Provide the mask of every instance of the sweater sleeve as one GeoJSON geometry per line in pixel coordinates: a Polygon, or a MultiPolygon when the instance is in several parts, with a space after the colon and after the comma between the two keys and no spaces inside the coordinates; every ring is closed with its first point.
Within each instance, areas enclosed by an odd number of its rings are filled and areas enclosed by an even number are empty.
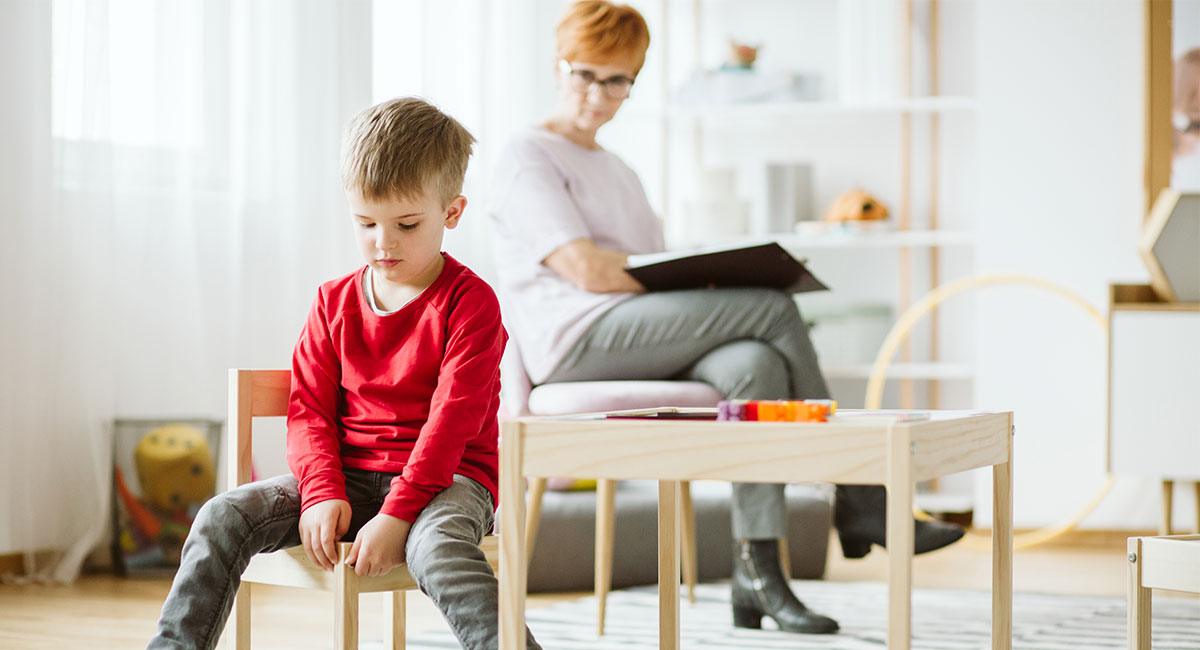
{"type": "Polygon", "coordinates": [[[539,262],[564,245],[578,239],[594,239],[564,177],[554,166],[547,162],[529,162],[518,167],[507,180],[501,199],[493,211],[493,216],[505,229],[524,242],[529,250],[529,259],[539,262]]]}
{"type": "Polygon", "coordinates": [[[293,474],[298,479],[302,511],[319,502],[331,499],[346,499],[344,475],[342,471],[341,448],[337,417],[340,394],[340,366],[331,333],[325,293],[322,289],[313,304],[293,354],[292,374],[287,421],[287,462],[293,474]]]}
{"type": "Polygon", "coordinates": [[[394,478],[380,512],[412,522],[435,495],[452,484],[454,474],[461,464],[467,445],[484,431],[495,431],[494,427],[485,426],[485,417],[495,417],[493,406],[499,387],[499,363],[508,337],[501,323],[499,305],[493,292],[485,285],[465,292],[447,315],[447,337],[436,388],[432,396],[429,417],[423,426],[403,472],[394,478]]]}

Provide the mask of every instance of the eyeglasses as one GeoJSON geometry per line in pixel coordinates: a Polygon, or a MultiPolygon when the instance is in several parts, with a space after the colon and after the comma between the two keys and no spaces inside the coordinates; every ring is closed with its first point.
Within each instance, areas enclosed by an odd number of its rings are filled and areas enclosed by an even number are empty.
{"type": "Polygon", "coordinates": [[[589,92],[593,84],[599,85],[607,97],[613,99],[623,99],[629,96],[634,80],[622,75],[613,76],[606,79],[598,79],[592,70],[575,70],[566,60],[559,60],[559,69],[568,75],[570,87],[575,91],[585,93],[589,92]]]}

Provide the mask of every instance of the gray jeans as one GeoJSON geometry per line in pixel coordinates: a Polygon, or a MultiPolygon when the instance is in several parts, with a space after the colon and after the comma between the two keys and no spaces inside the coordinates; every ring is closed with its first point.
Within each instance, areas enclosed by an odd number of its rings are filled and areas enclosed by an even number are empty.
{"type": "MultiPolygon", "coordinates": [[[[158,631],[147,648],[197,649],[215,647],[229,615],[241,575],[253,555],[299,545],[300,498],[296,479],[289,474],[241,486],[212,498],[200,509],[183,548],[181,564],[159,618],[158,631]]],[[[494,508],[489,490],[470,478],[456,474],[452,485],[438,494],[421,512],[412,526],[406,545],[406,566],[423,592],[430,596],[465,649],[492,649],[498,647],[498,583],[478,544],[493,528],[494,508]]],[[[351,525],[343,540],[352,541],[360,528],[378,513],[394,475],[363,470],[345,469],[347,496],[352,508],[351,525]]],[[[528,648],[540,648],[527,631],[528,648]]]]}
{"type": "MultiPolygon", "coordinates": [[[[791,296],[777,290],[749,288],[675,291],[642,294],[618,304],[594,322],[546,381],[550,382],[628,379],[686,379],[706,382],[730,399],[824,399],[830,397],[806,326],[791,296]]],[[[737,539],[770,539],[784,536],[787,525],[783,484],[734,484],[732,513],[733,533],[737,539]]]]}

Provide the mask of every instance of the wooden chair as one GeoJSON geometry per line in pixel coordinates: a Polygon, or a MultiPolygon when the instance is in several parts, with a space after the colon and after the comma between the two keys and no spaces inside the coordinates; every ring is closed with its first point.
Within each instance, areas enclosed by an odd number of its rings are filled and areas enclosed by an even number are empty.
{"type": "MultiPolygon", "coordinates": [[[[521,360],[515,341],[510,339],[502,363],[502,406],[509,416],[551,415],[636,409],[661,406],[714,407],[722,397],[713,387],[702,382],[673,380],[642,381],[597,381],[549,383],[533,387],[521,360]]],[[[614,539],[616,480],[597,480],[595,563],[595,592],[598,608],[598,634],[604,634],[607,595],[611,589],[614,539]]],[[[681,482],[680,512],[681,516],[681,567],[689,602],[694,602],[698,570],[694,508],[688,482],[681,482]]],[[[532,557],[547,480],[541,477],[529,480],[526,528],[527,560],[532,557]]]]}
{"type": "MultiPolygon", "coordinates": [[[[384,635],[384,648],[403,650],[405,643],[405,591],[419,588],[403,564],[380,577],[361,578],[343,562],[352,544],[339,542],[339,563],[331,573],[310,562],[301,546],[255,556],[245,570],[226,629],[226,635],[238,650],[248,650],[250,646],[250,622],[252,585],[256,583],[318,589],[334,593],[334,647],[338,650],[348,650],[358,647],[358,595],[364,593],[391,592],[385,607],[385,621],[390,631],[384,635]]],[[[286,416],[289,397],[291,373],[287,370],[257,370],[231,369],[229,379],[229,401],[228,442],[226,449],[228,488],[232,489],[249,481],[251,476],[252,426],[255,417],[286,416]]],[[[498,537],[486,536],[480,545],[494,571],[499,567],[498,537]]]]}

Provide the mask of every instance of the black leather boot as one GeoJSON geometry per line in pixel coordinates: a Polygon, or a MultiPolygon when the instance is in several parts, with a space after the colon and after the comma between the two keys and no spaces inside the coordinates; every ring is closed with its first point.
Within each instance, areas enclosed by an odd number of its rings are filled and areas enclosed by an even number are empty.
{"type": "MultiPolygon", "coordinates": [[[[872,543],[886,548],[886,488],[876,485],[837,485],[834,515],[834,524],[837,529],[844,557],[852,559],[863,557],[869,553],[872,543]]],[[[964,534],[964,529],[954,524],[937,521],[923,521],[914,519],[914,553],[920,554],[939,549],[959,540],[964,534]]]]}
{"type": "Polygon", "coordinates": [[[814,634],[828,634],[838,631],[837,621],[809,610],[793,594],[783,575],[780,561],[778,539],[765,540],[739,540],[735,542],[731,600],[735,627],[755,629],[760,629],[763,615],[772,617],[783,631],[814,634]]]}

